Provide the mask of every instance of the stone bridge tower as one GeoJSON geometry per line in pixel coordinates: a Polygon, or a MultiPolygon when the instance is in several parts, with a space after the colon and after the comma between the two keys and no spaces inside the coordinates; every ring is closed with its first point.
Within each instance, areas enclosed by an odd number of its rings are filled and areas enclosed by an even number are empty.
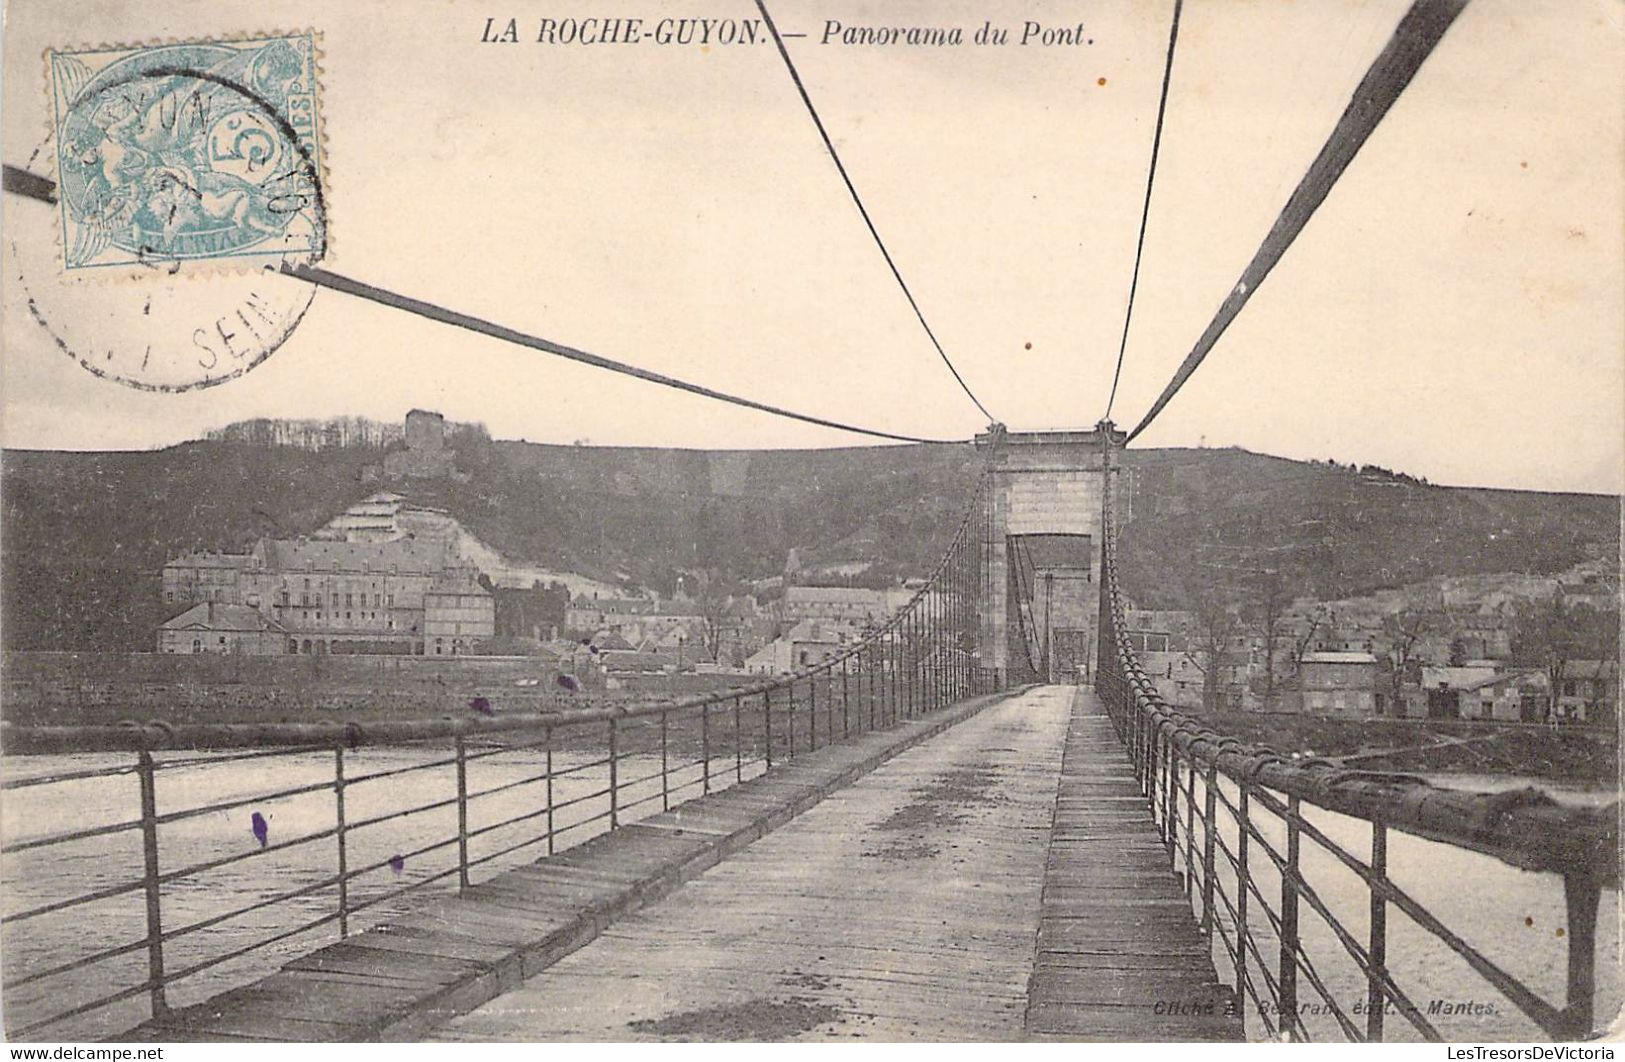
{"type": "MultiPolygon", "coordinates": [[[[1010,433],[997,429],[976,439],[978,449],[992,448],[991,483],[984,496],[984,580],[980,605],[980,653],[983,666],[995,668],[1011,680],[1093,681],[1099,610],[1104,489],[1117,489],[1119,454],[1114,454],[1109,471],[1105,443],[1120,451],[1126,435],[1105,421],[1093,430],[1010,433]]],[[[1114,499],[1122,523],[1121,492],[1114,499]]]]}

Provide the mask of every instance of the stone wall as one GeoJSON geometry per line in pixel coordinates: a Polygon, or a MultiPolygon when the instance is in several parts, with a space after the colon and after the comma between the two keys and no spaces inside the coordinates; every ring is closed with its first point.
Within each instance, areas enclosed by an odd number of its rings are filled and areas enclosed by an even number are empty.
{"type": "Polygon", "coordinates": [[[103,721],[110,712],[126,712],[117,718],[148,718],[165,710],[216,711],[223,717],[244,720],[312,709],[336,711],[363,710],[372,715],[424,716],[464,711],[476,696],[498,707],[523,703],[543,707],[548,700],[570,698],[557,684],[558,670],[539,657],[431,658],[405,656],[269,656],[192,654],[15,652],[4,655],[0,686],[9,721],[61,707],[90,711],[103,721]]]}
{"type": "Polygon", "coordinates": [[[759,676],[695,674],[637,676],[621,679],[619,689],[605,690],[603,677],[590,670],[569,672],[582,689],[571,693],[558,685],[559,670],[540,658],[524,657],[290,656],[272,657],[142,653],[78,653],[16,652],[5,654],[0,669],[0,694],[7,722],[30,724],[114,723],[127,719],[173,718],[194,721],[422,718],[467,713],[479,697],[493,713],[590,708],[695,696],[761,681],[759,676]]]}

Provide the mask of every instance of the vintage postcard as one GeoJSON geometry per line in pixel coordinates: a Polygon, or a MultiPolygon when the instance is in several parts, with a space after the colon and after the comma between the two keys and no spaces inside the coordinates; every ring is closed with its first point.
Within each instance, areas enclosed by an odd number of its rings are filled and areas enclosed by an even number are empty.
{"type": "Polygon", "coordinates": [[[152,1060],[237,1043],[414,1042],[437,1054],[526,1042],[1445,1043],[1462,1059],[1504,1042],[1564,1046],[1548,1057],[1612,1059],[1625,1002],[1620,896],[1621,492],[1625,485],[1625,9],[1615,0],[761,0],[494,6],[455,0],[7,0],[0,135],[0,1027],[65,1059],[100,1041],[152,1060]]]}

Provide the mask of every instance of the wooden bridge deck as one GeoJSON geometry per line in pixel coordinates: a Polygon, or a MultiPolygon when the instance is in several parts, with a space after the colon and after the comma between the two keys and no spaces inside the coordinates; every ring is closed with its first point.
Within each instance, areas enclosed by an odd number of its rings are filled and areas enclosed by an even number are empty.
{"type": "Polygon", "coordinates": [[[1097,697],[1080,690],[1069,727],[1050,838],[1036,960],[1029,985],[1026,1033],[1032,1039],[1079,1040],[1242,1040],[1241,1018],[1227,1012],[1231,993],[1217,982],[1209,949],[1192,916],[1192,909],[1174,874],[1124,750],[1097,697]]]}
{"type": "Polygon", "coordinates": [[[1190,1012],[1192,999],[1218,989],[1207,953],[1155,837],[1143,799],[1134,799],[1126,760],[1091,694],[1049,686],[996,705],[899,756],[656,903],[613,923],[600,937],[514,989],[434,1031],[441,1040],[845,1040],[1190,1039],[1239,1038],[1239,1025],[1190,1012]],[[1179,1004],[1173,1016],[1155,1014],[1159,1002],[1179,1004]]]}

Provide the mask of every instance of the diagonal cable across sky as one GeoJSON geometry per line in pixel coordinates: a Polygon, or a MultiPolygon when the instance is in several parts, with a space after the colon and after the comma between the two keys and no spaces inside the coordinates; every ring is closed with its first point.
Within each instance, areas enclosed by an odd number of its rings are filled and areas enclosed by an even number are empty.
{"type": "Polygon", "coordinates": [[[928,337],[947,368],[966,395],[990,421],[996,420],[970,388],[951,360],[929,324],[877,229],[833,143],[790,56],[777,27],[762,0],[756,0],[756,5],[796,88],[830,156],[880,252],[928,337]]]}

